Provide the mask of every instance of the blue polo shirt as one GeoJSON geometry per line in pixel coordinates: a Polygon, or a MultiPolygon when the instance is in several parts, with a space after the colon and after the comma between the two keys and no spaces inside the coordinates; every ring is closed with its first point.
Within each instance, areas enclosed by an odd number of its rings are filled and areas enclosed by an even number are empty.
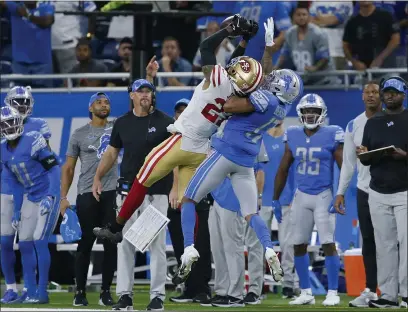
{"type": "MultiPolygon", "coordinates": [[[[17,9],[20,4],[14,1],[5,1],[11,17],[12,39],[12,49],[13,61],[18,62],[32,64],[50,64],[52,61],[51,36],[51,27],[45,28],[41,28],[33,23],[22,17],[17,13],[17,9]]],[[[28,12],[35,16],[41,16],[54,15],[54,6],[48,2],[39,2],[36,8],[28,12]]]]}

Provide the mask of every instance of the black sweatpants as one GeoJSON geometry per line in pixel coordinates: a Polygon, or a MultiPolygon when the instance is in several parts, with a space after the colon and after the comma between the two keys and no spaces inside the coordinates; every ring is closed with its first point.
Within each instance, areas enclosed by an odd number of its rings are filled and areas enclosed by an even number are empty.
{"type": "Polygon", "coordinates": [[[377,286],[377,273],[376,250],[373,225],[372,223],[368,201],[369,194],[357,188],[357,204],[358,216],[363,243],[362,252],[365,270],[366,278],[366,287],[370,289],[372,292],[376,292],[377,286]]]}
{"type": "MultiPolygon", "coordinates": [[[[78,244],[76,256],[75,271],[77,290],[85,291],[86,287],[87,275],[89,267],[92,248],[96,238],[93,232],[93,227],[102,227],[109,223],[114,223],[116,218],[116,190],[102,192],[98,203],[91,192],[78,195],[76,203],[77,213],[82,232],[82,237],[78,244]]],[[[105,240],[103,243],[104,248],[102,270],[102,290],[109,290],[112,283],[117,260],[117,246],[105,240]]]]}
{"type": "MultiPolygon", "coordinates": [[[[201,293],[205,293],[211,296],[211,291],[209,284],[212,275],[211,260],[211,250],[208,223],[209,207],[208,201],[205,199],[197,205],[196,210],[197,216],[196,220],[195,247],[201,256],[194,266],[190,275],[185,283],[185,294],[192,298],[201,293]]],[[[181,224],[181,211],[178,209],[176,210],[169,208],[168,213],[168,218],[171,220],[168,226],[169,231],[172,242],[175,255],[179,265],[181,265],[181,256],[184,251],[184,241],[181,224]]]]}

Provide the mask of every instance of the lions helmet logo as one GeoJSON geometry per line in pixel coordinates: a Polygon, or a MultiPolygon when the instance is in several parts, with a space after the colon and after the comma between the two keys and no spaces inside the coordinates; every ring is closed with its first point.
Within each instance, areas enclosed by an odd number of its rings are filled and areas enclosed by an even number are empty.
{"type": "Polygon", "coordinates": [[[110,133],[105,133],[100,137],[99,141],[99,145],[100,146],[96,147],[90,144],[88,148],[92,149],[96,151],[97,151],[97,158],[101,160],[102,156],[107,149],[110,141],[110,133]]]}
{"type": "Polygon", "coordinates": [[[241,59],[240,61],[239,59],[239,63],[241,68],[244,73],[249,73],[251,71],[251,67],[250,63],[246,60],[245,59],[241,59]]]}

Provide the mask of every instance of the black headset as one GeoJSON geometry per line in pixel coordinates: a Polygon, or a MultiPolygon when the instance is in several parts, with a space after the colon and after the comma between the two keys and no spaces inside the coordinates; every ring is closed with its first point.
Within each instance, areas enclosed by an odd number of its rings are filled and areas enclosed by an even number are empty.
{"type": "MultiPolygon", "coordinates": [[[[151,108],[152,106],[151,113],[155,110],[156,106],[156,98],[155,91],[152,90],[152,101],[151,108]]],[[[133,81],[128,87],[127,89],[129,94],[133,91],[132,90],[133,81]]],[[[135,108],[134,107],[132,99],[131,100],[131,109],[135,108]]]]}

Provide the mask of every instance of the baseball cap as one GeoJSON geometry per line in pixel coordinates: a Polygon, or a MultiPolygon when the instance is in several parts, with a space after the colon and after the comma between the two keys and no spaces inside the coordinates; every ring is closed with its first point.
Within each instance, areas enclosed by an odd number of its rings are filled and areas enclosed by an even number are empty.
{"type": "Polygon", "coordinates": [[[398,79],[393,77],[392,77],[388,79],[383,83],[382,91],[384,91],[387,89],[392,89],[390,88],[397,90],[398,92],[405,93],[406,88],[407,88],[405,83],[399,78],[398,79]]]}
{"type": "Polygon", "coordinates": [[[183,99],[178,100],[175,105],[174,107],[174,111],[175,111],[181,106],[188,106],[188,105],[190,101],[190,100],[186,98],[181,98],[183,99]]]}
{"type": "MultiPolygon", "coordinates": [[[[110,104],[111,102],[111,101],[108,95],[102,92],[98,92],[94,94],[90,98],[88,106],[89,107],[97,100],[102,98],[106,98],[110,104]]],[[[89,118],[92,119],[92,114],[93,113],[89,112],[89,118]]]]}
{"type": "Polygon", "coordinates": [[[135,92],[139,90],[144,87],[150,88],[153,91],[155,91],[155,86],[151,83],[145,79],[137,79],[139,80],[135,80],[131,86],[131,92],[135,92]]]}

